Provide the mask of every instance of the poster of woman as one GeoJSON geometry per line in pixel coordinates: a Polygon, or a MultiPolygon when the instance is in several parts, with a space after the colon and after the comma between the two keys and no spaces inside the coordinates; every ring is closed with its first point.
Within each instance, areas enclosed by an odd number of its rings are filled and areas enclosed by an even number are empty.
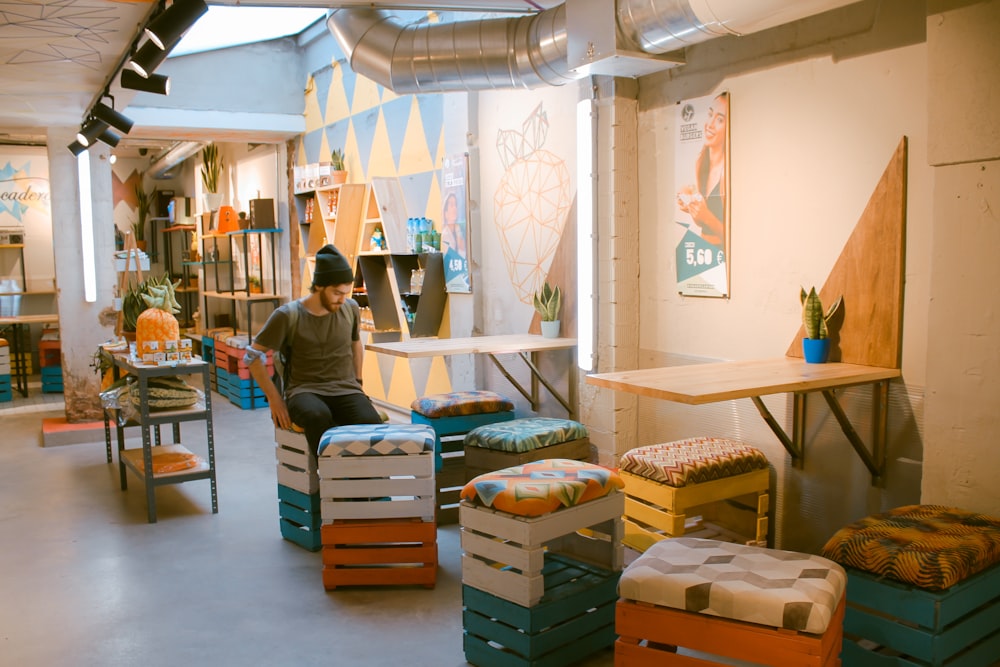
{"type": "Polygon", "coordinates": [[[467,186],[467,156],[463,154],[446,158],[442,170],[442,190],[443,196],[441,242],[446,290],[451,293],[471,293],[471,283],[468,265],[468,254],[469,250],[467,216],[468,205],[467,186]]]}
{"type": "Polygon", "coordinates": [[[726,297],[729,292],[729,276],[728,267],[730,228],[729,197],[729,137],[730,99],[728,91],[716,95],[684,101],[678,105],[676,157],[677,190],[675,208],[675,223],[680,237],[676,247],[677,280],[679,293],[689,296],[726,297]]]}

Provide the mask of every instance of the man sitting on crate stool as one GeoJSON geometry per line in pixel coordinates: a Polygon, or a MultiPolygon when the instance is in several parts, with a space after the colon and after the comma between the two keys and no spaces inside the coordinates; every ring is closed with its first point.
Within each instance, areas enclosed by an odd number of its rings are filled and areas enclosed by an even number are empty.
{"type": "Polygon", "coordinates": [[[312,454],[316,454],[320,438],[329,428],[352,424],[381,423],[381,417],[362,388],[363,347],[359,333],[360,312],[357,302],[350,298],[355,277],[346,258],[332,245],[327,244],[317,252],[312,284],[309,295],[281,306],[273,312],[246,351],[245,359],[253,379],[263,388],[275,425],[288,430],[293,423],[303,428],[312,454]],[[281,390],[269,375],[264,361],[269,350],[283,352],[285,367],[281,390]]]}

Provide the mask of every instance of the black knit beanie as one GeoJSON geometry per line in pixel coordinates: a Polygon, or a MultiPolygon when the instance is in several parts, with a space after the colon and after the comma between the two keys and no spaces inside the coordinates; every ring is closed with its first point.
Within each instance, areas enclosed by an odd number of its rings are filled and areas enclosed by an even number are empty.
{"type": "Polygon", "coordinates": [[[313,284],[318,287],[354,283],[354,276],[350,265],[344,255],[332,245],[328,244],[318,250],[316,256],[315,269],[313,277],[313,284]]]}

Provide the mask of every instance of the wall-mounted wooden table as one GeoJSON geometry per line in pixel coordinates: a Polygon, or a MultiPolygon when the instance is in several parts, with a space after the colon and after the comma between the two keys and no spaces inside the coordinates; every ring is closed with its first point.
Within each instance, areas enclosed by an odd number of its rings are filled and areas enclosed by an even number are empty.
{"type": "MultiPolygon", "coordinates": [[[[570,401],[562,394],[542,375],[537,366],[539,352],[555,350],[575,349],[577,342],[575,338],[547,338],[531,334],[508,334],[453,338],[412,338],[401,342],[367,343],[366,349],[376,352],[406,358],[415,358],[469,354],[486,354],[508,381],[531,403],[532,409],[538,410],[538,383],[542,384],[554,398],[560,402],[573,419],[575,411],[570,401]],[[518,354],[531,371],[531,390],[527,390],[515,379],[495,355],[500,354],[518,354]]],[[[570,384],[573,376],[571,371],[570,384]]]]}
{"type": "Polygon", "coordinates": [[[742,398],[750,398],[762,416],[790,454],[794,465],[801,466],[805,429],[805,396],[812,392],[822,392],[844,433],[872,475],[874,484],[884,475],[888,382],[902,374],[899,369],[840,363],[809,364],[800,359],[785,357],[773,359],[699,364],[588,375],[585,380],[590,384],[649,397],[692,405],[697,405],[742,398]],[[851,424],[833,392],[833,389],[872,383],[873,389],[873,445],[870,453],[851,424]],[[760,396],[778,393],[793,393],[793,432],[791,438],[787,435],[762,402],[760,396]]]}

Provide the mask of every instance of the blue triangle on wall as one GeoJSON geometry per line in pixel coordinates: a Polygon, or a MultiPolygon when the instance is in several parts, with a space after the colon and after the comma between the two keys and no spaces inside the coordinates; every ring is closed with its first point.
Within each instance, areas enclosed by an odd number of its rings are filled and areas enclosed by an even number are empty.
{"type": "Polygon", "coordinates": [[[355,138],[357,142],[359,154],[362,163],[363,173],[368,173],[372,147],[374,142],[374,137],[380,115],[380,107],[376,107],[352,116],[353,126],[355,138]]]}
{"type": "Polygon", "coordinates": [[[303,134],[303,145],[306,153],[307,163],[314,163],[320,161],[320,153],[322,146],[322,140],[324,129],[322,128],[303,134]]]}
{"type": "Polygon", "coordinates": [[[405,96],[385,103],[381,107],[385,121],[393,159],[397,170],[399,169],[401,156],[412,106],[412,100],[409,96],[405,96]]]}
{"type": "Polygon", "coordinates": [[[443,107],[444,95],[439,93],[434,95],[417,95],[417,103],[420,111],[425,137],[430,153],[436,165],[442,156],[435,155],[443,129],[443,107]]]}
{"type": "Polygon", "coordinates": [[[430,171],[398,177],[406,205],[406,210],[421,213],[426,210],[433,179],[437,176],[437,171],[430,171]]]}

